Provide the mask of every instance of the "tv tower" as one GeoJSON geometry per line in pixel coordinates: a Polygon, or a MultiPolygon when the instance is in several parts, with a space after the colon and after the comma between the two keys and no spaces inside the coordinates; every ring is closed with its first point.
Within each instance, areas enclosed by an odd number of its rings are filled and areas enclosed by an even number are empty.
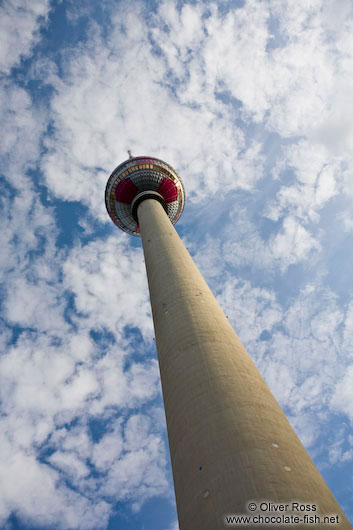
{"type": "MultiPolygon", "coordinates": [[[[318,519],[304,519],[303,514],[314,517],[337,517],[338,528],[345,530],[352,527],[317,469],[222,311],[173,226],[179,218],[184,208],[185,194],[183,183],[173,168],[161,160],[147,156],[134,157],[130,157],[113,171],[106,186],[105,199],[108,212],[113,222],[124,231],[142,238],[153,317],[165,410],[180,530],[218,530],[234,527],[225,516],[244,514],[261,517],[296,516],[303,518],[296,523],[280,526],[278,519],[266,520],[257,528],[323,528],[318,519]],[[316,506],[303,512],[302,505],[316,506]],[[273,505],[288,507],[272,510],[273,505]]],[[[238,524],[237,528],[247,528],[250,524],[238,524]]]]}

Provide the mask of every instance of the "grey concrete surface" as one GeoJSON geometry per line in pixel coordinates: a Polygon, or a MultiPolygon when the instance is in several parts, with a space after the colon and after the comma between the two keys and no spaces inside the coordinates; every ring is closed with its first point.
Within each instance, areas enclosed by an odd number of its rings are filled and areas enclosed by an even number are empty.
{"type": "MultiPolygon", "coordinates": [[[[231,527],[224,522],[224,515],[248,513],[247,504],[252,501],[259,505],[264,501],[291,505],[292,501],[317,506],[316,515],[338,515],[341,523],[335,527],[343,530],[353,528],[347,519],[225,316],[158,201],[147,199],[138,206],[138,214],[147,271],[166,416],[180,530],[218,530],[231,527]]],[[[254,528],[328,528],[320,524],[265,525],[257,524],[254,528]]],[[[278,515],[278,512],[257,512],[253,514],[278,515]]],[[[301,517],[302,512],[292,512],[301,517]]],[[[233,528],[248,528],[239,525],[233,528]]],[[[288,508],[284,513],[292,513],[288,508]]]]}

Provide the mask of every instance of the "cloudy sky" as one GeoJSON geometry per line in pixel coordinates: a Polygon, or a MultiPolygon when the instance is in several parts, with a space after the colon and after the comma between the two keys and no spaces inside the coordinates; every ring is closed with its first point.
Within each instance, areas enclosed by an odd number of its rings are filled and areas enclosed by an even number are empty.
{"type": "Polygon", "coordinates": [[[118,230],[108,218],[104,203],[104,186],[112,170],[128,157],[127,153],[160,157],[177,169],[185,184],[187,204],[177,229],[220,303],[348,517],[353,521],[353,174],[353,5],[351,0],[224,0],[214,1],[4,0],[0,5],[1,222],[0,241],[1,292],[0,421],[0,527],[5,529],[116,530],[178,530],[150,306],[140,240],[118,230]]]}

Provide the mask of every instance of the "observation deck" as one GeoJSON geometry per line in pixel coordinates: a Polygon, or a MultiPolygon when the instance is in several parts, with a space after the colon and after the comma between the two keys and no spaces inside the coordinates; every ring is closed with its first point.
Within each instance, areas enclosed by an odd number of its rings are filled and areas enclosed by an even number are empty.
{"type": "Polygon", "coordinates": [[[185,190],[181,179],[174,169],[167,163],[159,159],[147,156],[132,157],[121,164],[112,172],[107,184],[105,194],[105,202],[108,213],[114,223],[124,231],[136,236],[140,236],[137,214],[137,207],[144,199],[154,198],[162,204],[172,224],[177,222],[184,208],[185,200],[185,190]]]}

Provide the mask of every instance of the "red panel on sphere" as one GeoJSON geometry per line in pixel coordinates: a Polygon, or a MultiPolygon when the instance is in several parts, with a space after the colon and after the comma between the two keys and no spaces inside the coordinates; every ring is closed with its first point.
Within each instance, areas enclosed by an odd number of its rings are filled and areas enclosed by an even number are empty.
{"type": "Polygon", "coordinates": [[[135,184],[130,180],[132,179],[127,178],[119,183],[117,187],[115,196],[117,201],[130,204],[137,193],[137,188],[135,184]]]}
{"type": "Polygon", "coordinates": [[[161,180],[157,190],[164,198],[167,204],[168,203],[172,202],[178,199],[178,195],[177,189],[174,183],[169,179],[165,177],[161,180]]]}

